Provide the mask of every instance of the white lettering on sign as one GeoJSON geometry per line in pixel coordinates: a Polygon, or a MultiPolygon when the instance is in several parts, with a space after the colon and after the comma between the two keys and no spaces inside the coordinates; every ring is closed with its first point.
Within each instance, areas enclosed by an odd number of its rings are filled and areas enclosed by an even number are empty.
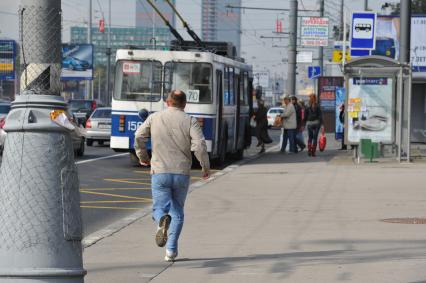
{"type": "Polygon", "coordinates": [[[140,63],[126,62],[124,62],[123,65],[123,73],[130,74],[140,74],[140,63]]]}
{"type": "Polygon", "coordinates": [[[198,103],[200,98],[200,91],[198,90],[187,90],[187,101],[191,103],[198,103]]]}

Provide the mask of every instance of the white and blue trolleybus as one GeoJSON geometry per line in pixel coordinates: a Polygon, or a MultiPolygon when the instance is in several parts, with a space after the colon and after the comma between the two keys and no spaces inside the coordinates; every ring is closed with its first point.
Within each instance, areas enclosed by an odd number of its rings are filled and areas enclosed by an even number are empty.
{"type": "Polygon", "coordinates": [[[190,115],[197,119],[202,127],[211,159],[223,163],[228,155],[242,159],[244,150],[251,143],[250,122],[250,117],[252,109],[252,67],[239,60],[209,52],[197,51],[178,51],[128,49],[118,49],[116,56],[116,66],[115,81],[112,103],[112,123],[111,148],[117,151],[133,151],[135,131],[143,122],[138,113],[141,109],[145,109],[150,113],[163,110],[166,106],[165,101],[170,91],[176,89],[184,91],[187,96],[187,104],[185,111],[190,115]]]}

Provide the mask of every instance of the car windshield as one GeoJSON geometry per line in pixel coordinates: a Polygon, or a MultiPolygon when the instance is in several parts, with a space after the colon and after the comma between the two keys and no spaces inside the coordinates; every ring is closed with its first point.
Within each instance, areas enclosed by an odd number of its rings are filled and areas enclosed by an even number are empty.
{"type": "Polygon", "coordinates": [[[145,102],[155,102],[160,100],[161,96],[162,68],[162,65],[159,61],[144,60],[140,61],[118,61],[116,69],[115,85],[114,98],[118,100],[138,101],[145,102]]]}
{"type": "Polygon", "coordinates": [[[92,114],[92,118],[111,119],[111,109],[98,109],[92,114]]]}
{"type": "Polygon", "coordinates": [[[73,113],[74,112],[75,112],[83,110],[91,110],[92,104],[92,102],[90,101],[85,101],[73,100],[69,102],[69,107],[73,113]]]}
{"type": "Polygon", "coordinates": [[[0,114],[8,114],[10,110],[11,106],[9,105],[0,105],[0,114]]]}
{"type": "Polygon", "coordinates": [[[164,95],[167,96],[170,91],[174,89],[181,90],[187,94],[187,103],[212,103],[212,68],[210,64],[206,63],[197,63],[175,62],[167,62],[165,65],[165,86],[164,95]]]}

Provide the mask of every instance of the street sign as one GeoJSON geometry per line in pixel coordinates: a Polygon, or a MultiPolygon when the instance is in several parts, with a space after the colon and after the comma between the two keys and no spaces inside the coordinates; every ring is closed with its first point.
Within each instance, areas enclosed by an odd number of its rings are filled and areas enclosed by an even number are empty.
{"type": "Polygon", "coordinates": [[[426,72],[426,39],[424,35],[426,27],[426,17],[422,16],[420,17],[413,17],[411,21],[411,54],[413,69],[414,72],[426,72]]]}
{"type": "MultiPolygon", "coordinates": [[[[332,54],[332,62],[341,63],[342,63],[343,59],[343,41],[335,41],[334,44],[334,48],[332,54]]],[[[346,62],[349,62],[351,58],[350,55],[350,47],[348,42],[346,42],[346,62]]]]}
{"type": "Polygon", "coordinates": [[[366,49],[351,49],[350,55],[351,57],[355,57],[370,56],[370,50],[366,49]]]}
{"type": "Polygon", "coordinates": [[[269,72],[265,71],[257,71],[259,72],[254,72],[254,74],[253,75],[255,79],[254,82],[255,85],[260,86],[263,88],[269,88],[269,72]]]}
{"type": "Polygon", "coordinates": [[[376,20],[377,16],[376,13],[368,12],[357,12],[352,14],[352,18],[351,41],[351,49],[375,49],[376,25],[376,20]]]}
{"type": "Polygon", "coordinates": [[[0,40],[0,80],[14,80],[15,76],[15,71],[16,65],[15,67],[16,51],[16,45],[15,41],[11,40],[0,40]]]}
{"type": "Polygon", "coordinates": [[[321,70],[320,66],[309,66],[308,69],[308,76],[311,80],[312,79],[319,77],[321,74],[321,70]]]}
{"type": "Polygon", "coordinates": [[[329,26],[329,19],[325,17],[302,17],[301,30],[301,42],[302,46],[310,46],[315,47],[324,46],[328,46],[329,26]]]}
{"type": "Polygon", "coordinates": [[[299,63],[312,63],[313,59],[313,52],[311,51],[299,51],[298,53],[297,51],[297,55],[296,62],[299,63]]]}

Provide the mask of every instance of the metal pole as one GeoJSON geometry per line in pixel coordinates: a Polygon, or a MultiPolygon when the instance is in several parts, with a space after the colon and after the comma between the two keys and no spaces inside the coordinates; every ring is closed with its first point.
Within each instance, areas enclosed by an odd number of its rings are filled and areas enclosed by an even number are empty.
{"type": "Polygon", "coordinates": [[[109,21],[108,28],[107,45],[107,49],[106,53],[107,57],[107,91],[105,104],[108,105],[110,105],[111,99],[111,91],[110,87],[111,75],[111,0],[109,0],[109,21]]]}
{"type": "Polygon", "coordinates": [[[369,1],[368,0],[364,0],[364,11],[368,11],[369,1]]]}
{"type": "Polygon", "coordinates": [[[342,62],[342,66],[344,67],[346,63],[346,50],[347,52],[346,46],[347,42],[345,41],[347,40],[346,37],[347,30],[346,19],[346,12],[347,11],[343,10],[343,45],[342,52],[343,50],[342,62]]]}
{"type": "Polygon", "coordinates": [[[403,63],[409,63],[410,59],[410,40],[411,18],[411,0],[401,0],[400,4],[401,10],[401,14],[400,37],[400,62],[403,63]]]}
{"type": "MultiPolygon", "coordinates": [[[[318,63],[320,67],[320,74],[324,74],[325,73],[323,67],[324,69],[323,59],[324,53],[324,49],[321,45],[319,48],[319,59],[318,63]]],[[[323,17],[324,15],[324,0],[320,0],[320,17],[323,17]]]]}
{"type": "Polygon", "coordinates": [[[296,69],[297,65],[296,61],[297,53],[297,26],[298,4],[298,0],[290,0],[289,3],[290,10],[289,15],[289,35],[288,58],[288,74],[287,91],[287,95],[296,95],[296,69]]]}
{"type": "Polygon", "coordinates": [[[61,87],[60,79],[61,63],[61,0],[21,0],[20,13],[21,61],[25,67],[21,78],[22,82],[20,94],[12,104],[12,109],[7,118],[6,127],[7,135],[0,172],[0,205],[0,282],[8,283],[12,282],[27,283],[45,282],[82,283],[85,273],[82,261],[82,222],[81,218],[78,173],[74,160],[73,144],[70,134],[72,127],[62,121],[67,121],[65,113],[67,105],[60,95],[61,87]]]}
{"type": "Polygon", "coordinates": [[[343,38],[345,35],[343,34],[344,28],[344,0],[341,0],[340,15],[340,35],[339,33],[340,40],[344,41],[343,40],[343,38]]]}
{"type": "MultiPolygon", "coordinates": [[[[92,44],[92,0],[89,0],[89,10],[88,19],[88,39],[87,37],[88,44],[92,44]]],[[[87,99],[93,99],[93,82],[92,80],[88,80],[86,86],[87,99]]],[[[92,67],[93,69],[93,66],[92,67]]]]}

